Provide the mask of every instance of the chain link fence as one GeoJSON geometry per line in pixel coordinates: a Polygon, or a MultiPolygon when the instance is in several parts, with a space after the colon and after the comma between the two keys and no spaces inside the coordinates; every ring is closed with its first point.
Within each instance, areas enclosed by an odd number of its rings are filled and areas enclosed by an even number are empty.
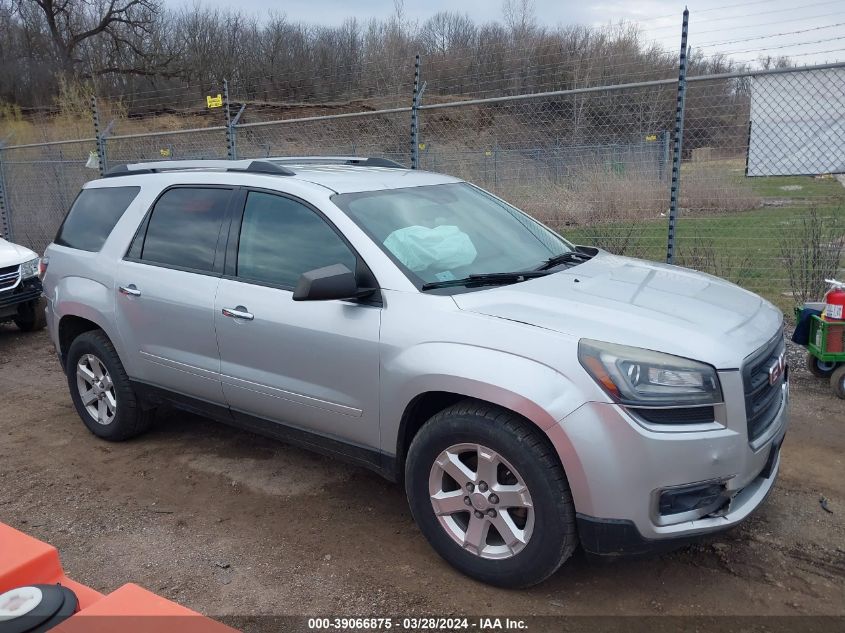
{"type": "MultiPolygon", "coordinates": [[[[306,101],[297,100],[306,82],[319,82],[316,77],[249,78],[173,89],[166,94],[99,97],[91,114],[91,139],[0,146],[0,226],[8,238],[42,252],[82,184],[116,164],[160,160],[326,155],[377,156],[470,180],[520,207],[576,242],[595,245],[619,254],[661,261],[665,260],[673,165],[679,188],[673,262],[727,278],[786,307],[823,293],[823,278],[841,274],[845,227],[845,188],[834,175],[845,171],[845,64],[677,78],[678,67],[649,72],[631,70],[629,84],[606,85],[585,80],[566,90],[566,71],[540,59],[511,59],[513,70],[493,80],[482,59],[455,66],[407,58],[397,65],[374,59],[365,70],[378,80],[369,87],[353,82],[306,101]],[[678,118],[678,84],[682,84],[687,98],[678,118]],[[674,152],[677,129],[683,129],[679,155],[674,152]]],[[[350,76],[364,72],[359,65],[348,69],[350,76]]]]}
{"type": "Polygon", "coordinates": [[[845,240],[845,182],[840,181],[845,170],[845,128],[842,117],[845,106],[845,68],[841,65],[794,71],[783,69],[755,75],[690,78],[685,113],[676,263],[727,278],[786,307],[798,301],[817,300],[826,290],[824,278],[841,277],[845,240]]]}
{"type": "Polygon", "coordinates": [[[410,156],[408,107],[368,112],[345,113],[265,122],[247,123],[236,128],[236,148],[238,158],[261,158],[277,156],[302,156],[325,155],[356,156],[378,156],[392,159],[408,165],[410,156]]]}
{"type": "Polygon", "coordinates": [[[665,217],[668,194],[673,81],[664,80],[640,84],[549,92],[533,96],[520,95],[429,104],[420,107],[420,164],[423,168],[453,174],[490,189],[573,240],[592,244],[614,252],[659,259],[665,247],[665,234],[640,234],[640,224],[665,217]]]}
{"type": "Polygon", "coordinates": [[[60,223],[84,183],[98,176],[96,171],[86,167],[89,156],[96,146],[96,140],[91,138],[64,142],[25,145],[0,149],[0,175],[3,181],[4,205],[10,225],[9,238],[40,253],[53,238],[60,223]]]}

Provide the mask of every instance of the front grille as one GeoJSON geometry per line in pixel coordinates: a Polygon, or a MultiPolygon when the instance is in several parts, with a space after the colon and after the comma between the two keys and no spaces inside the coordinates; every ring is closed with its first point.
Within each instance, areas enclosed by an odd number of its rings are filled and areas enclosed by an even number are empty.
{"type": "Polygon", "coordinates": [[[19,275],[19,265],[9,266],[0,268],[0,291],[8,290],[17,284],[19,275]]]}
{"type": "Polygon", "coordinates": [[[770,371],[777,365],[785,350],[784,334],[780,333],[746,360],[742,371],[745,395],[747,424],[749,441],[754,441],[762,435],[774,420],[782,404],[782,386],[786,377],[785,367],[773,384],[770,380],[770,371]]]}

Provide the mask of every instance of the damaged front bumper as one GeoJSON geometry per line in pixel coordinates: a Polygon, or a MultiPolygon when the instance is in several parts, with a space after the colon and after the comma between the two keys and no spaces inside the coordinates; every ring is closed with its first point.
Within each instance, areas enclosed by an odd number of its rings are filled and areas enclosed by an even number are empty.
{"type": "Polygon", "coordinates": [[[780,461],[780,450],[788,425],[789,385],[783,383],[781,406],[763,436],[749,442],[743,399],[739,398],[742,388],[737,371],[721,377],[728,401],[721,424],[686,432],[663,432],[644,427],[622,407],[608,403],[587,403],[548,431],[561,457],[573,493],[581,542],[587,553],[606,556],[635,555],[670,550],[706,535],[733,527],[746,518],[763,503],[776,482],[780,461]],[[672,508],[672,493],[690,491],[683,501],[691,507],[672,508]],[[694,494],[702,495],[701,506],[695,506],[694,494]]]}

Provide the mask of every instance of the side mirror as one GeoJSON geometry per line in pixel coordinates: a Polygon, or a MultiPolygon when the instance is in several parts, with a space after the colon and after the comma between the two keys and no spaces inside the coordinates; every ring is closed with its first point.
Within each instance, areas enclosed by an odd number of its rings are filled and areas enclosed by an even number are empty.
{"type": "Polygon", "coordinates": [[[292,297],[294,301],[330,300],[360,298],[376,292],[374,288],[359,288],[354,273],[342,264],[336,264],[303,273],[299,279],[292,297]]]}

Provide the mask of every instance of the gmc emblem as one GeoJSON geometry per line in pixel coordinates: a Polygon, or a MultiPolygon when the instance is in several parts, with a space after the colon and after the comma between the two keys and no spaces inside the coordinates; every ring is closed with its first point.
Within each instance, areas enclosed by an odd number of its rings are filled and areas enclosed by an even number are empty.
{"type": "Polygon", "coordinates": [[[784,374],[786,367],[786,363],[785,352],[782,352],[773,364],[768,369],[769,385],[775,385],[784,374]]]}

